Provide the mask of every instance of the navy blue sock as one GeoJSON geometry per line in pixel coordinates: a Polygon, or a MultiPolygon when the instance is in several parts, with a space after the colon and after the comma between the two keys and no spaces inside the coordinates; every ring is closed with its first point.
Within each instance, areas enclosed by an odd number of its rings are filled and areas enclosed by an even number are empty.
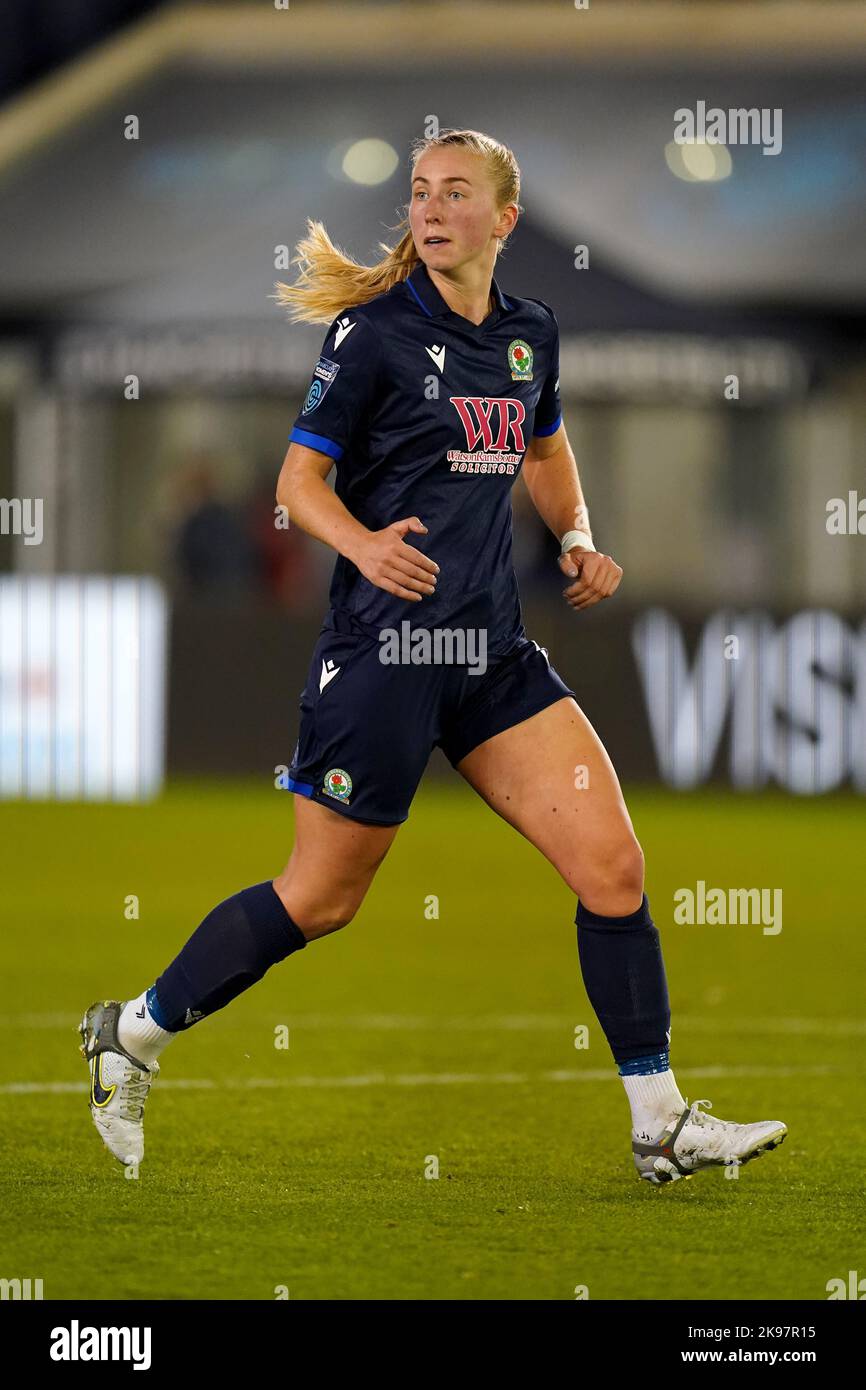
{"type": "Polygon", "coordinates": [[[621,1066],[639,1059],[653,1059],[651,1070],[665,1070],[667,1066],[670,1024],[670,1007],[659,933],[651,919],[647,897],[644,893],[641,906],[634,912],[623,917],[605,917],[590,911],[579,901],[576,915],[578,951],[586,991],[613,1053],[614,1060],[621,1066]]]}
{"type": "Polygon", "coordinates": [[[260,979],[271,966],[308,943],[287,912],[270,880],[243,890],[220,903],[205,918],[176,957],[147,992],[147,1006],[157,1025],[172,1031],[181,1031],[221,1008],[260,979]]]}

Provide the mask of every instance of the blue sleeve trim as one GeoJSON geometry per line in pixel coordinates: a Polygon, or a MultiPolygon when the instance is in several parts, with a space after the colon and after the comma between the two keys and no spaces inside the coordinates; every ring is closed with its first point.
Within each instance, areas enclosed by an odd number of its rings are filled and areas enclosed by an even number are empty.
{"type": "Polygon", "coordinates": [[[287,781],[288,789],[293,792],[301,794],[307,797],[312,797],[314,789],[314,785],[297,781],[288,776],[287,781]]]}
{"type": "Polygon", "coordinates": [[[562,423],[561,413],[551,425],[538,427],[534,427],[533,432],[533,437],[544,437],[549,436],[556,432],[562,423]]]}
{"type": "Polygon", "coordinates": [[[307,431],[295,426],[288,437],[290,442],[297,442],[305,446],[326,454],[337,461],[342,457],[344,450],[342,446],[323,436],[307,431]]]}

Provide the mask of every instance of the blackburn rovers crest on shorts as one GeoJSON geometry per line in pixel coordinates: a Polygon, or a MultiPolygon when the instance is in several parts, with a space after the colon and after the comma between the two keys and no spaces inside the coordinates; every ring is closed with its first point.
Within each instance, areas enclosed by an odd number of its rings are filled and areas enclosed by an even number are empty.
{"type": "Polygon", "coordinates": [[[326,773],[323,782],[323,791],[328,795],[348,804],[352,788],[352,781],[348,773],[342,769],[334,768],[326,773]]]}
{"type": "Polygon", "coordinates": [[[533,350],[524,340],[516,339],[509,344],[508,351],[508,359],[512,380],[533,380],[533,350]]]}
{"type": "Polygon", "coordinates": [[[314,370],[313,379],[302,409],[302,414],[311,413],[321,402],[340,369],[340,365],[324,357],[320,357],[314,370]]]}

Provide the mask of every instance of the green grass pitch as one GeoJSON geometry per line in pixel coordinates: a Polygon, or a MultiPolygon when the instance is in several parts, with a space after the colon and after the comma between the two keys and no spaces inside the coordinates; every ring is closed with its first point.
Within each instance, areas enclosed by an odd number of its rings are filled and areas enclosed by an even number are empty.
{"type": "Polygon", "coordinates": [[[45,1298],[164,1298],[299,1299],[572,1299],[583,1286],[591,1299],[825,1299],[827,1280],[866,1270],[863,1235],[864,1041],[863,805],[847,794],[817,800],[635,790],[626,797],[647,858],[649,903],[663,936],[673,1011],[672,1061],[685,1096],[708,1097],[724,1119],[782,1118],[790,1126],[787,1143],[730,1177],[718,1169],[658,1190],[638,1181],[631,1161],[628,1105],[579,978],[572,896],[541,857],[456,780],[424,786],[355,923],[273,969],[261,984],[168,1047],[146,1113],[146,1156],[136,1181],[102,1147],[89,1116],[76,1024],[95,997],[126,997],[147,987],[214,903],[281,870],[291,842],[291,795],[247,784],[180,783],[148,807],[0,805],[0,843],[4,844],[0,1112],[3,1159],[2,1276],[43,1279],[45,1298]],[[678,926],[673,923],[673,892],[702,878],[709,886],[783,888],[783,930],[771,937],[758,926],[678,926]],[[575,1050],[575,1027],[589,1024],[589,1048],[575,1050]],[[140,916],[127,920],[124,901],[135,894],[140,916]],[[274,1046],[279,1026],[289,1027],[289,1049],[274,1046]],[[430,895],[438,897],[438,919],[424,914],[430,895]]]}

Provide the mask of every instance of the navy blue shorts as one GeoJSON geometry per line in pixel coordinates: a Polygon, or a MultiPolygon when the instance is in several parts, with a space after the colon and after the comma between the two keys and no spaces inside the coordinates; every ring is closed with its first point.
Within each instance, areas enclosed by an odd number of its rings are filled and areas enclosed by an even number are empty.
{"type": "Polygon", "coordinates": [[[367,823],[389,825],[404,822],[433,747],[439,746],[455,767],[474,747],[573,693],[550,665],[545,652],[526,637],[507,656],[489,656],[483,674],[471,673],[471,664],[386,664],[379,658],[383,648],[378,634],[362,630],[348,614],[332,609],[326,618],[316,645],[300,702],[300,732],[289,772],[288,788],[350,818],[367,823]]]}

